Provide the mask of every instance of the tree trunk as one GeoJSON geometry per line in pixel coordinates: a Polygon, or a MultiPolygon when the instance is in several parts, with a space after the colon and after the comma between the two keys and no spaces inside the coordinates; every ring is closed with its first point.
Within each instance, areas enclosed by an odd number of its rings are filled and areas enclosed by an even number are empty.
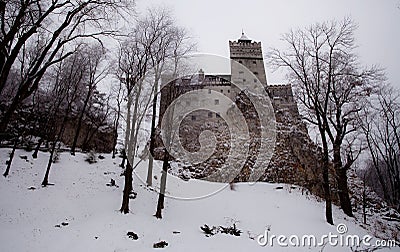
{"type": "Polygon", "coordinates": [[[363,181],[363,223],[366,224],[366,187],[365,174],[364,172],[363,181]]]}
{"type": "Polygon", "coordinates": [[[68,115],[71,110],[71,102],[68,106],[66,111],[62,122],[61,127],[56,138],[54,139],[50,154],[50,156],[46,170],[46,172],[44,178],[42,182],[42,186],[44,187],[51,184],[48,183],[48,179],[51,166],[53,162],[54,153],[55,153],[56,146],[61,140],[64,133],[65,127],[65,125],[68,119],[68,115]]]}
{"type": "Polygon", "coordinates": [[[125,168],[126,154],[126,152],[124,148],[122,151],[122,156],[123,154],[122,160],[120,166],[121,168],[125,168]]]}
{"type": "Polygon", "coordinates": [[[353,217],[351,203],[349,195],[347,179],[347,170],[342,168],[339,168],[336,172],[337,175],[336,178],[338,186],[338,193],[341,207],[344,213],[350,217],[353,217]]]}
{"type": "Polygon", "coordinates": [[[332,211],[332,205],[331,192],[329,180],[329,150],[325,133],[323,126],[320,126],[319,131],[320,131],[321,139],[323,147],[323,158],[322,156],[323,165],[322,169],[323,169],[322,173],[323,177],[323,183],[324,195],[326,203],[325,213],[326,219],[327,222],[332,225],[334,224],[333,220],[332,211]]]}
{"type": "Polygon", "coordinates": [[[5,172],[3,174],[4,177],[7,177],[9,174],[10,169],[12,162],[14,156],[18,141],[19,140],[15,139],[14,142],[13,148],[11,154],[10,152],[9,160],[7,162],[7,166],[5,172]]]}
{"type": "Polygon", "coordinates": [[[32,155],[33,158],[36,159],[38,155],[38,150],[39,152],[40,147],[44,140],[42,139],[44,138],[40,138],[33,154],[32,155]]]}
{"type": "MultiPolygon", "coordinates": [[[[151,155],[152,151],[149,151],[149,159],[148,166],[147,177],[146,182],[147,186],[151,187],[152,185],[153,169],[153,165],[154,159],[152,153],[151,155]]],[[[151,147],[151,142],[150,145],[151,147]]]]}
{"type": "Polygon", "coordinates": [[[56,147],[57,141],[54,141],[51,150],[50,155],[47,166],[44,178],[41,185],[44,187],[47,187],[45,186],[49,185],[48,181],[50,169],[53,162],[53,159],[56,147]]]}
{"type": "Polygon", "coordinates": [[[114,128],[114,133],[113,146],[112,155],[112,159],[115,159],[116,153],[116,149],[118,136],[117,127],[119,126],[116,126],[115,130],[114,128]]]}
{"type": "Polygon", "coordinates": [[[160,189],[156,212],[154,216],[159,219],[163,218],[162,217],[162,209],[164,209],[165,192],[166,188],[166,183],[168,168],[169,159],[169,155],[166,148],[164,148],[164,155],[162,172],[160,184],[160,189]]]}
{"type": "Polygon", "coordinates": [[[157,106],[158,84],[158,79],[157,76],[154,85],[154,95],[152,107],[152,117],[151,130],[151,134],[149,150],[149,159],[147,177],[146,181],[147,185],[148,186],[152,186],[152,180],[153,174],[152,176],[153,166],[153,162],[155,143],[155,126],[156,118],[157,110],[156,112],[157,106]]]}
{"type": "Polygon", "coordinates": [[[329,181],[329,161],[327,161],[324,157],[323,166],[323,182],[324,194],[326,203],[326,207],[325,212],[326,220],[329,224],[333,225],[334,224],[332,214],[332,203],[330,186],[329,181]]]}
{"type": "Polygon", "coordinates": [[[133,169],[131,164],[128,159],[125,173],[124,171],[125,183],[123,193],[122,206],[121,204],[120,212],[125,214],[129,213],[129,197],[132,191],[132,186],[131,188],[132,182],[132,177],[133,169]]]}
{"type": "Polygon", "coordinates": [[[86,110],[86,108],[90,99],[90,97],[92,92],[91,88],[93,87],[89,87],[87,95],[85,98],[84,102],[83,107],[80,113],[76,130],[73,142],[71,149],[71,155],[75,155],[75,151],[78,139],[82,124],[84,114],[86,110]]]}
{"type": "Polygon", "coordinates": [[[347,169],[343,167],[341,159],[340,148],[341,147],[335,146],[333,148],[334,152],[333,156],[334,158],[333,162],[335,171],[336,173],[336,179],[338,187],[338,194],[340,202],[341,207],[344,213],[350,217],[353,217],[352,209],[349,194],[347,179],[347,169]]]}

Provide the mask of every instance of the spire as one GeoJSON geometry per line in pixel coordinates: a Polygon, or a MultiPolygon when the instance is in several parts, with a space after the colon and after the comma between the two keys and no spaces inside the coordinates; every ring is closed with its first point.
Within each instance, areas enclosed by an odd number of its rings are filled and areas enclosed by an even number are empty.
{"type": "Polygon", "coordinates": [[[251,42],[251,38],[250,40],[244,33],[243,28],[242,30],[242,34],[240,38],[237,40],[240,42],[251,42]]]}

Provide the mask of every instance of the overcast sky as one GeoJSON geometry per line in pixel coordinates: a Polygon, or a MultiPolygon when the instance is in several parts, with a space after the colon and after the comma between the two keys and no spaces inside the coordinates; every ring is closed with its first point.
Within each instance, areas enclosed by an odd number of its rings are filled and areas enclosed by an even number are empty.
{"type": "MultiPolygon", "coordinates": [[[[265,0],[200,0],[137,0],[137,8],[139,12],[149,6],[164,5],[171,9],[178,23],[188,29],[197,42],[199,52],[208,53],[229,57],[228,41],[239,39],[242,28],[246,35],[251,39],[262,42],[264,56],[269,47],[285,48],[280,39],[281,35],[293,28],[304,27],[317,22],[334,19],[341,19],[348,15],[360,26],[356,32],[356,42],[359,46],[357,50],[363,64],[378,64],[386,69],[388,81],[400,88],[400,71],[399,67],[400,51],[400,0],[337,0],[333,1],[311,0],[277,0],[273,1],[265,0]]],[[[285,79],[282,73],[272,73],[268,67],[266,68],[268,83],[284,83],[285,79]]],[[[226,72],[224,69],[218,72],[226,72]]]]}

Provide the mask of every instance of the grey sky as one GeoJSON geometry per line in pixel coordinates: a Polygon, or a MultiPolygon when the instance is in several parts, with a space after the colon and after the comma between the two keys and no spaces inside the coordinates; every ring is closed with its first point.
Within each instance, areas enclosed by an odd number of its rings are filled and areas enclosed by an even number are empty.
{"type": "MultiPolygon", "coordinates": [[[[284,48],[279,36],[292,28],[303,27],[318,22],[334,19],[341,19],[346,16],[350,16],[360,25],[356,33],[356,43],[360,46],[357,50],[363,64],[377,64],[385,68],[389,82],[400,89],[400,71],[399,67],[400,49],[400,0],[339,0],[333,1],[311,0],[277,0],[273,1],[265,0],[203,0],[199,1],[177,0],[137,0],[137,6],[139,11],[147,7],[161,4],[171,8],[179,24],[187,27],[198,43],[198,52],[210,53],[229,57],[228,41],[239,39],[242,28],[247,36],[255,41],[262,41],[264,56],[269,47],[284,48]]],[[[269,83],[284,83],[285,79],[283,73],[274,73],[267,67],[267,77],[269,83]]],[[[226,68],[218,72],[226,72],[226,68]]]]}

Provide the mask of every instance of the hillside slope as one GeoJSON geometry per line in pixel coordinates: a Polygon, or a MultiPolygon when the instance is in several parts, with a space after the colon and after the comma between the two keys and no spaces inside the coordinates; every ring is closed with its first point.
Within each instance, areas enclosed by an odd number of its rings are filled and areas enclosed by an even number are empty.
{"type": "MultiPolygon", "coordinates": [[[[314,235],[318,239],[323,235],[338,234],[336,227],[328,224],[324,221],[324,203],[305,193],[299,188],[286,185],[262,183],[240,183],[235,185],[233,190],[228,186],[220,184],[194,180],[184,181],[168,176],[167,191],[173,198],[167,197],[162,220],[154,217],[158,193],[144,186],[140,178],[144,177],[147,163],[143,161],[136,170],[134,189],[138,196],[130,202],[131,214],[124,215],[119,212],[123,185],[123,179],[118,159],[112,160],[110,154],[92,165],[84,161],[86,155],[78,154],[74,157],[67,153],[61,153],[59,161],[54,164],[50,173],[50,182],[56,185],[45,188],[40,187],[48,157],[48,153],[40,153],[37,160],[33,160],[30,153],[19,149],[16,153],[9,177],[0,179],[0,251],[152,251],[154,243],[164,240],[168,243],[165,251],[334,251],[351,251],[350,248],[337,246],[313,247],[281,247],[275,242],[272,249],[268,243],[264,248],[257,243],[257,236],[269,229],[268,235],[314,235]],[[243,232],[240,236],[218,233],[208,238],[199,227],[204,225],[229,227],[234,225],[243,232]],[[139,235],[137,241],[126,236],[129,230],[139,235]],[[119,187],[106,185],[112,177],[119,187]]],[[[337,207],[334,207],[335,224],[344,223],[348,230],[346,234],[365,236],[368,232],[358,226],[353,219],[346,218],[337,207]]],[[[10,149],[0,149],[1,169],[10,149]]],[[[386,248],[379,251],[399,251],[399,246],[391,249],[386,248]]]]}

